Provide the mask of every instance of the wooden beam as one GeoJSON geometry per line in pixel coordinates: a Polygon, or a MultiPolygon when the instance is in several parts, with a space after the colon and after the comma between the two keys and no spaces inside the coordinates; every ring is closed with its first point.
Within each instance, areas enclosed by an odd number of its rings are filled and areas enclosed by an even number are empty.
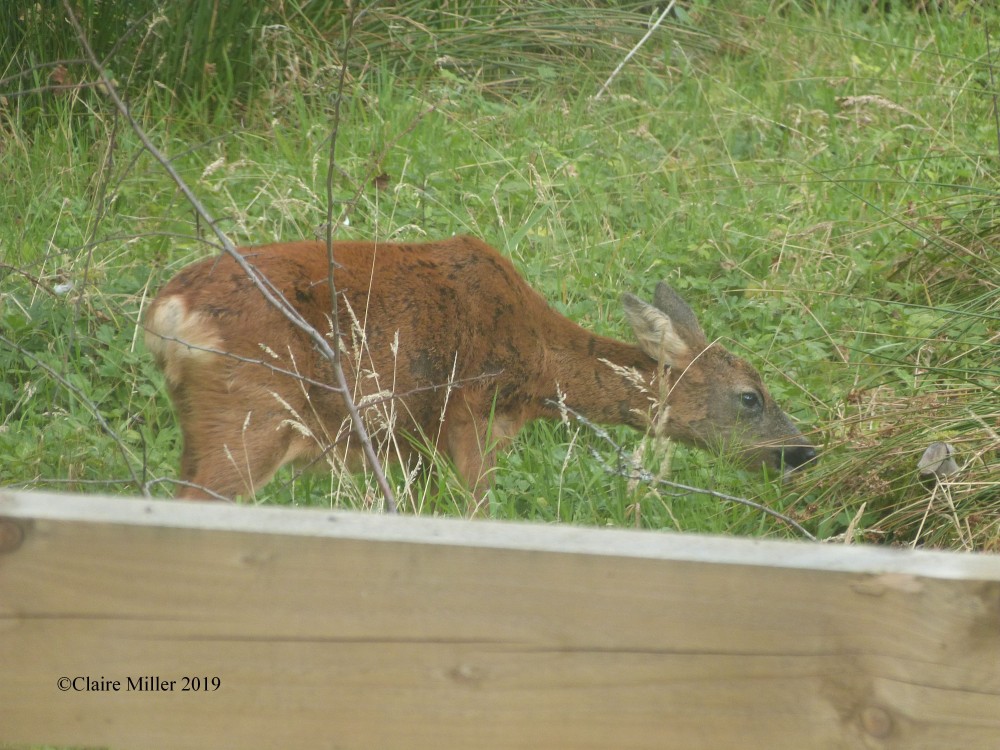
{"type": "Polygon", "coordinates": [[[1000,559],[988,556],[701,537],[673,534],[125,499],[0,492],[0,742],[147,748],[669,748],[1000,748],[1000,559]]]}

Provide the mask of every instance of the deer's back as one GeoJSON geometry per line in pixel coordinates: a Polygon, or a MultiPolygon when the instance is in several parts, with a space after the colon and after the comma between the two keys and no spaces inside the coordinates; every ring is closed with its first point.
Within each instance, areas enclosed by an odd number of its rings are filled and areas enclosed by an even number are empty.
{"type": "MultiPolygon", "coordinates": [[[[530,383],[543,368],[544,337],[569,322],[557,314],[520,277],[510,262],[489,246],[475,238],[459,237],[431,243],[336,242],[335,273],[344,368],[358,400],[398,394],[405,406],[396,425],[431,433],[440,418],[450,382],[468,393],[482,388],[502,408],[505,399],[523,399],[531,393],[530,383]]],[[[202,261],[183,270],[163,289],[147,318],[150,346],[173,387],[210,377],[256,379],[263,393],[310,393],[300,407],[328,422],[344,417],[341,396],[314,384],[334,382],[331,366],[318,355],[311,341],[266,300],[234,260],[225,256],[202,261]],[[262,362],[303,376],[307,385],[290,388],[291,378],[248,361],[262,362]],[[235,356],[211,355],[170,344],[174,338],[235,356]],[[203,368],[201,373],[183,372],[184,368],[203,368]]],[[[240,249],[245,258],[323,335],[332,335],[326,244],[306,241],[240,249]]]]}

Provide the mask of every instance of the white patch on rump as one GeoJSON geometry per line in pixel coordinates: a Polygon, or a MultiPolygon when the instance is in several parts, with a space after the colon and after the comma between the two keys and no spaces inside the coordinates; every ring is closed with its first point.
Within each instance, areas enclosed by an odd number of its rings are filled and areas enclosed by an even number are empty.
{"type": "Polygon", "coordinates": [[[157,301],[146,318],[145,345],[153,355],[168,381],[175,384],[180,381],[184,362],[206,358],[219,351],[222,342],[216,327],[201,314],[188,309],[183,297],[174,295],[157,301]]]}

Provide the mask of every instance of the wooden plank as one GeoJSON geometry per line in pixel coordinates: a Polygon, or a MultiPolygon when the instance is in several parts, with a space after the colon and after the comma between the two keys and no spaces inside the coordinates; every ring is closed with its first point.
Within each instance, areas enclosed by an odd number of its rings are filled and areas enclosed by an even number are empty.
{"type": "Polygon", "coordinates": [[[155,501],[0,492],[0,683],[0,742],[148,748],[257,747],[362,748],[1000,748],[1000,560],[996,557],[698,537],[682,535],[155,501]],[[89,677],[108,690],[59,690],[59,677],[89,677]],[[218,690],[184,691],[184,677],[219,678],[218,690]]]}

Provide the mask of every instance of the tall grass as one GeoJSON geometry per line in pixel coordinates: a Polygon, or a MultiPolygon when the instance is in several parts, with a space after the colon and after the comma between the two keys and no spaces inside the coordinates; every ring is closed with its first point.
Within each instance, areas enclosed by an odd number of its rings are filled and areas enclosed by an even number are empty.
{"type": "MultiPolygon", "coordinates": [[[[119,2],[84,0],[71,4],[98,58],[106,63],[109,71],[128,95],[149,96],[154,88],[168,93],[171,99],[195,106],[203,106],[211,96],[246,101],[259,78],[256,71],[258,42],[269,21],[269,4],[264,2],[231,3],[219,0],[164,3],[154,0],[119,2]]],[[[62,85],[83,82],[93,77],[83,68],[81,48],[61,2],[50,1],[41,3],[7,3],[0,10],[0,26],[4,31],[1,59],[8,65],[0,74],[7,79],[21,75],[31,84],[16,92],[35,106],[45,105],[40,89],[47,84],[62,85]]]]}
{"type": "MultiPolygon", "coordinates": [[[[647,445],[628,431],[612,435],[651,470],[690,484],[755,499],[792,515],[824,538],[994,550],[1000,537],[998,377],[997,148],[985,28],[1000,19],[993,9],[956,2],[949,12],[896,7],[890,12],[844,3],[687,3],[649,40],[599,101],[592,97],[654,17],[646,6],[421,2],[374,5],[356,27],[340,136],[338,197],[361,196],[340,236],[416,239],[469,231],[499,246],[560,312],[597,331],[628,338],[617,303],[621,290],[644,294],[665,277],[699,310],[706,330],[761,367],[776,397],[825,450],[819,466],[784,483],[770,483],[695,451],[647,445]],[[939,439],[954,444],[961,472],[939,484],[922,481],[915,467],[925,447],[939,439]]],[[[150,294],[184,263],[213,251],[188,209],[96,88],[51,88],[55,61],[80,57],[71,38],[54,39],[58,7],[44,4],[38,24],[4,41],[10,64],[0,75],[0,332],[10,344],[0,343],[0,484],[135,491],[138,483],[175,476],[179,435],[156,374],[139,344],[137,322],[150,294]],[[100,432],[98,414],[120,441],[100,432]]],[[[334,83],[341,70],[343,15],[335,4],[251,4],[240,13],[174,18],[170,13],[211,13],[214,3],[136,6],[91,32],[140,119],[237,242],[313,236],[325,219],[324,174],[334,83]]],[[[594,452],[616,463],[615,449],[585,427],[575,423],[532,426],[498,468],[494,512],[500,517],[748,534],[792,534],[772,518],[710,497],[674,494],[610,473],[594,452]]],[[[285,475],[263,493],[259,501],[368,506],[372,499],[363,478],[285,475]]],[[[443,466],[443,483],[395,472],[395,481],[418,512],[460,513],[466,498],[443,466]]],[[[66,62],[65,82],[87,84],[93,71],[66,62]]],[[[5,29],[22,19],[4,7],[5,29]]]]}

